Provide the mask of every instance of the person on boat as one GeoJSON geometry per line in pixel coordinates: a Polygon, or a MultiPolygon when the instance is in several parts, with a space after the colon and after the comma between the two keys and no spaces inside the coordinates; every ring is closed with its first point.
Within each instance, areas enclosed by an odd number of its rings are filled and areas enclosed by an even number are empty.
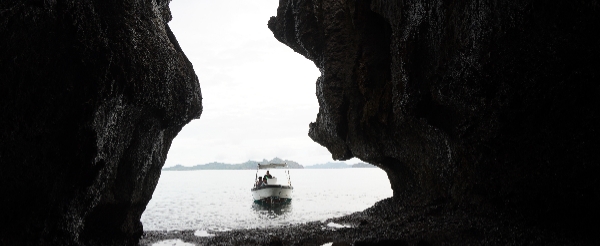
{"type": "Polygon", "coordinates": [[[264,176],[265,181],[266,179],[270,179],[273,178],[270,174],[268,170],[264,176]]]}
{"type": "Polygon", "coordinates": [[[258,187],[262,186],[264,184],[263,181],[262,177],[259,177],[257,182],[256,182],[255,186],[258,187]]]}

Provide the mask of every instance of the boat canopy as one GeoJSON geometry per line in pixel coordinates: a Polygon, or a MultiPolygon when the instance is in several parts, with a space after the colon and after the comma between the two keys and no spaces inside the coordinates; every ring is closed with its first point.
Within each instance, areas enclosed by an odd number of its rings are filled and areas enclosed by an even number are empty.
{"type": "Polygon", "coordinates": [[[280,164],[270,163],[268,164],[258,164],[258,169],[267,169],[281,167],[286,167],[287,165],[286,163],[280,164]]]}

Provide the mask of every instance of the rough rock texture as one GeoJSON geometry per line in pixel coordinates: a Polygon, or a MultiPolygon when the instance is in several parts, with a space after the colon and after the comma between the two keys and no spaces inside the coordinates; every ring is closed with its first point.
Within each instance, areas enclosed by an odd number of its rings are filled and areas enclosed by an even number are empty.
{"type": "Polygon", "coordinates": [[[0,212],[0,245],[57,245],[136,244],[143,230],[139,219],[154,190],[172,140],[186,123],[200,116],[202,109],[200,87],[192,66],[183,53],[167,24],[171,17],[167,0],[145,1],[97,1],[52,0],[48,1],[1,1],[0,6],[0,194],[2,201],[0,212]]]}
{"type": "Polygon", "coordinates": [[[533,223],[559,228],[580,228],[597,234],[600,202],[600,36],[600,4],[595,1],[550,1],[492,0],[486,1],[280,0],[277,16],[270,19],[268,25],[277,39],[315,63],[322,73],[316,83],[316,93],[320,107],[316,122],[310,124],[309,136],[330,150],[334,159],[357,157],[387,171],[396,199],[407,205],[416,206],[441,203],[489,208],[520,213],[533,223]]]}

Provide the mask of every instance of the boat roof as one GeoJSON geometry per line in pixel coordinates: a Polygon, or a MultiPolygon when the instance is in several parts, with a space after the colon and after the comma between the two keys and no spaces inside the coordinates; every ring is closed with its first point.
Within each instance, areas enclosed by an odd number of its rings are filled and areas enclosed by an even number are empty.
{"type": "Polygon", "coordinates": [[[265,169],[281,167],[286,167],[287,165],[287,163],[279,164],[273,163],[270,163],[266,164],[258,164],[258,169],[265,169]]]}

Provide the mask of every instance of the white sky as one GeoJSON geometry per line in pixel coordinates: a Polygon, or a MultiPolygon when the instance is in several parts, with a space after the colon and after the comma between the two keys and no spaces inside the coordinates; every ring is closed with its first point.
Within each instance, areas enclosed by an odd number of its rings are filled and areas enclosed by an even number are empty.
{"type": "MultiPolygon", "coordinates": [[[[318,103],[315,94],[315,82],[320,74],[314,63],[276,40],[267,26],[269,18],[276,15],[278,0],[175,0],[170,3],[173,19],[169,24],[183,50],[193,65],[201,86],[204,110],[200,118],[187,124],[173,141],[164,167],[178,165],[190,166],[209,163],[214,161],[234,164],[252,160],[259,161],[276,157],[295,161],[302,165],[320,164],[332,161],[331,154],[323,147],[308,137],[309,123],[315,121],[318,111],[318,103]]],[[[361,161],[355,158],[345,163],[356,163],[361,161]]]]}

